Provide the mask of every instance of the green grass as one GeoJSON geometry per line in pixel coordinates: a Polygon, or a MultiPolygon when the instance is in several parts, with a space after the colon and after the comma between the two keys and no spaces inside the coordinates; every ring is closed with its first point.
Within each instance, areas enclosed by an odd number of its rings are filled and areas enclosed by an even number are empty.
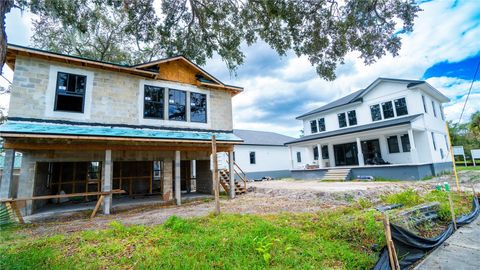
{"type": "MultiPolygon", "coordinates": [[[[365,199],[351,202],[351,206],[332,210],[325,210],[317,213],[262,215],[223,214],[218,217],[210,216],[188,219],[171,216],[163,225],[147,226],[125,226],[118,222],[112,222],[107,230],[90,230],[67,234],[60,234],[48,237],[33,237],[22,234],[22,228],[11,227],[0,232],[0,269],[118,269],[310,269],[370,269],[376,262],[379,250],[384,244],[384,235],[380,212],[372,209],[372,203],[365,199]]],[[[403,193],[382,197],[385,202],[392,203],[401,202],[407,205],[432,200],[442,200],[446,198],[443,193],[434,191],[422,197],[410,190],[403,193]]],[[[454,197],[460,211],[468,212],[470,208],[462,206],[466,200],[460,197],[454,197]]]]}
{"type": "Polygon", "coordinates": [[[480,170],[480,166],[456,166],[457,170],[460,171],[466,171],[473,170],[477,171],[480,170]]]}

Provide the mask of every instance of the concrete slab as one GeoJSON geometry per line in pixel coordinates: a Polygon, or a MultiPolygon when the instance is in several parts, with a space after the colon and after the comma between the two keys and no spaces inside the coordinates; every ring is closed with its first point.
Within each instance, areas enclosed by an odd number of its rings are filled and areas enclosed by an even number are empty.
{"type": "Polygon", "coordinates": [[[470,269],[480,269],[480,218],[477,218],[474,222],[461,228],[457,231],[439,247],[426,257],[426,259],[413,269],[420,270],[445,269],[453,269],[457,270],[470,269]]]}

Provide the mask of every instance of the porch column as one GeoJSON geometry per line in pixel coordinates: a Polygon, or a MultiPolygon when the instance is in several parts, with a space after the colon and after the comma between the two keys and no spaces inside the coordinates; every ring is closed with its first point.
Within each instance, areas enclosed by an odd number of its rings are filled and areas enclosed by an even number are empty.
{"type": "Polygon", "coordinates": [[[190,174],[191,172],[190,179],[190,190],[192,191],[196,191],[196,160],[191,160],[190,163],[190,174]]]}
{"type": "Polygon", "coordinates": [[[291,169],[292,171],[295,167],[294,164],[294,160],[292,154],[292,146],[288,146],[289,152],[289,156],[291,165],[291,169]]]}
{"type": "Polygon", "coordinates": [[[181,190],[180,173],[180,151],[176,150],[178,151],[175,151],[175,195],[176,203],[177,205],[181,205],[181,190]]]}
{"type": "Polygon", "coordinates": [[[13,195],[13,187],[14,185],[13,180],[14,182],[13,176],[14,170],[15,150],[13,149],[6,149],[5,151],[5,155],[3,173],[2,178],[0,184],[0,199],[4,199],[11,198],[13,195]]]}
{"type": "MultiPolygon", "coordinates": [[[[105,158],[103,164],[103,168],[102,172],[103,176],[102,183],[102,191],[105,192],[110,192],[112,189],[113,166],[112,157],[112,150],[106,150],[105,153],[105,158]]],[[[103,212],[105,215],[109,215],[110,213],[112,201],[112,196],[111,194],[109,195],[105,195],[103,205],[103,212]]]]}
{"type": "Polygon", "coordinates": [[[329,143],[328,146],[329,159],[330,167],[334,167],[336,166],[335,162],[334,149],[333,144],[329,143]]]}
{"type": "Polygon", "coordinates": [[[233,150],[232,150],[228,152],[229,156],[229,174],[230,180],[229,178],[230,184],[230,197],[231,199],[235,198],[235,180],[234,165],[233,154],[233,150]]]}
{"type": "Polygon", "coordinates": [[[363,166],[365,165],[364,158],[361,145],[361,141],[360,138],[357,137],[356,139],[357,147],[357,154],[358,158],[359,166],[363,166]]]}
{"type": "Polygon", "coordinates": [[[408,134],[410,145],[410,151],[412,163],[418,163],[418,154],[416,148],[413,134],[413,130],[411,128],[408,130],[408,134]]]}
{"type": "Polygon", "coordinates": [[[318,162],[319,168],[324,168],[324,164],[322,154],[322,149],[320,144],[317,144],[318,154],[318,162]]]}

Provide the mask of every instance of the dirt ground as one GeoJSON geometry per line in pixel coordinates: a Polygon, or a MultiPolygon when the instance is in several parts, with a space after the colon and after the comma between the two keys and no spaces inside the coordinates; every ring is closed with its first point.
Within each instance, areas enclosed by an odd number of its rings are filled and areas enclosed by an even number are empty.
{"type": "MultiPolygon", "coordinates": [[[[453,177],[448,175],[424,181],[384,182],[329,182],[311,181],[277,180],[261,182],[249,183],[249,189],[254,190],[233,200],[221,199],[221,208],[223,213],[238,213],[267,214],[285,212],[313,212],[349,204],[361,198],[367,199],[373,202],[379,201],[380,195],[400,192],[408,188],[412,188],[421,192],[433,189],[437,183],[448,181],[451,187],[455,189],[455,181],[453,177]]],[[[126,225],[139,224],[149,225],[162,223],[172,215],[188,218],[208,215],[214,211],[214,201],[197,201],[178,206],[163,206],[138,208],[127,211],[118,212],[108,216],[99,215],[91,221],[88,216],[91,212],[85,212],[60,216],[54,221],[37,222],[28,226],[23,229],[25,233],[37,236],[59,233],[67,233],[89,229],[97,229],[106,228],[111,221],[118,221],[126,225]]],[[[473,183],[477,191],[480,191],[480,171],[459,171],[460,184],[463,189],[470,190],[473,183]]]]}

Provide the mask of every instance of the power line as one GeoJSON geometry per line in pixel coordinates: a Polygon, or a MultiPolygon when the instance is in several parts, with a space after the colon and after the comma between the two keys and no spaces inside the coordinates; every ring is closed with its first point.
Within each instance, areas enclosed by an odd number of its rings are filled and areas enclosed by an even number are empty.
{"type": "Polygon", "coordinates": [[[473,87],[474,81],[475,83],[476,78],[480,65],[480,60],[477,65],[476,70],[474,74],[474,76],[471,83],[469,90],[467,94],[467,96],[463,106],[461,114],[457,124],[456,125],[460,124],[461,121],[466,107],[466,105],[468,101],[471,91],[473,87]]]}

